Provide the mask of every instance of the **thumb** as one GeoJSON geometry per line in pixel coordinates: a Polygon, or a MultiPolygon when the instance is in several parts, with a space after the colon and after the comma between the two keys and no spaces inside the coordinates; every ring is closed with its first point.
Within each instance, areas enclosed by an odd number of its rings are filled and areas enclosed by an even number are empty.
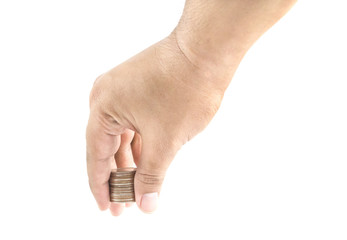
{"type": "Polygon", "coordinates": [[[176,153],[178,149],[173,142],[174,141],[163,140],[159,138],[151,141],[144,138],[142,143],[141,156],[139,161],[137,165],[137,169],[134,182],[135,194],[136,202],[138,206],[143,212],[148,213],[154,212],[158,205],[159,197],[160,192],[162,184],[164,180],[165,174],[176,153]]]}

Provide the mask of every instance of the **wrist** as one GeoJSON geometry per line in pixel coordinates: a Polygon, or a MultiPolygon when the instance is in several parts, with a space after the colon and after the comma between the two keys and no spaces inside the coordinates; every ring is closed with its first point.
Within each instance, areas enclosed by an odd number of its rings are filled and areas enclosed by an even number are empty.
{"type": "Polygon", "coordinates": [[[247,50],[244,46],[239,46],[236,41],[229,43],[221,43],[217,44],[209,39],[204,32],[192,33],[187,33],[184,29],[179,26],[177,26],[170,36],[174,40],[177,47],[181,53],[186,59],[192,65],[202,74],[200,75],[208,76],[207,78],[217,86],[224,91],[229,84],[236,70],[247,50]]]}
{"type": "Polygon", "coordinates": [[[215,1],[187,0],[183,14],[178,24],[173,33],[180,49],[183,53],[194,65],[219,75],[226,75],[230,78],[234,73],[241,60],[248,50],[257,39],[283,16],[292,6],[297,0],[270,0],[248,1],[238,1],[234,0],[226,1],[215,1]]]}

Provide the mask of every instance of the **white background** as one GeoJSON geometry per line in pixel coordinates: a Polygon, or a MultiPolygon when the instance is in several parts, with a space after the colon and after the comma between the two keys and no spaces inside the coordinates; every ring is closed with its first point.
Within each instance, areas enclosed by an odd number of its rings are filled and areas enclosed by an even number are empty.
{"type": "Polygon", "coordinates": [[[96,77],[169,34],[179,20],[184,0],[108,1],[0,1],[0,6],[0,239],[199,239],[205,237],[209,239],[347,239],[347,129],[346,16],[342,1],[301,1],[275,26],[256,43],[243,60],[227,92],[219,112],[205,131],[183,147],[172,164],[164,183],[159,210],[151,215],[145,215],[135,206],[125,211],[121,217],[115,218],[108,212],[100,212],[89,190],[87,180],[85,158],[85,131],[88,115],[88,94],[96,77]]]}

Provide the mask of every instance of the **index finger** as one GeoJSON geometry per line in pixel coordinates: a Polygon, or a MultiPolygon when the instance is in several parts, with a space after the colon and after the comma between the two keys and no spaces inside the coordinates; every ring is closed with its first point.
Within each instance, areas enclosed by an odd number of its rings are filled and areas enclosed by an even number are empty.
{"type": "Polygon", "coordinates": [[[87,148],[87,168],[90,188],[98,205],[101,210],[106,210],[109,206],[110,202],[109,197],[109,189],[108,182],[111,171],[115,164],[114,154],[116,153],[120,145],[120,134],[119,130],[112,126],[112,122],[101,115],[91,111],[86,132],[87,148]]]}

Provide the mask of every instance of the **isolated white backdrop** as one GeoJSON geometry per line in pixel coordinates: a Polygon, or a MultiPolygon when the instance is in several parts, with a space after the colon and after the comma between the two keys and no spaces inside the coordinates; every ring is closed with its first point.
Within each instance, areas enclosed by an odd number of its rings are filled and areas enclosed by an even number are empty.
{"type": "Polygon", "coordinates": [[[164,183],[159,210],[151,215],[145,215],[135,207],[126,210],[121,217],[115,218],[107,212],[99,212],[88,187],[85,162],[85,129],[88,116],[88,95],[95,77],[169,34],[179,20],[184,0],[78,1],[8,1],[0,0],[0,222],[0,239],[196,239],[204,237],[211,239],[347,239],[347,150],[347,119],[346,26],[347,18],[341,1],[301,1],[275,26],[254,45],[242,62],[226,94],[221,108],[207,129],[181,149],[170,168],[164,183]]]}

